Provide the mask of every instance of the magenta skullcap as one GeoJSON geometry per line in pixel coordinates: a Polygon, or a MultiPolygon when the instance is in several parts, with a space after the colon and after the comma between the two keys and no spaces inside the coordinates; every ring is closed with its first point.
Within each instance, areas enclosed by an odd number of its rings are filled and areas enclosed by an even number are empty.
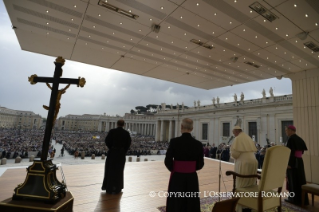
{"type": "Polygon", "coordinates": [[[286,128],[293,130],[294,131],[296,131],[296,127],[292,125],[290,125],[286,128]]]}

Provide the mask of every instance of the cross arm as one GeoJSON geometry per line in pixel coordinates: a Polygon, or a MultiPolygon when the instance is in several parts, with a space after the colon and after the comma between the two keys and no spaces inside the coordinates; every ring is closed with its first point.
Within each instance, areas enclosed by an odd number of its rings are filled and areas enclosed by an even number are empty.
{"type": "Polygon", "coordinates": [[[35,74],[29,77],[29,81],[31,84],[35,84],[39,82],[48,83],[53,83],[57,80],[59,84],[77,84],[75,85],[79,86],[83,87],[85,83],[85,79],[80,77],[77,79],[65,78],[61,78],[55,79],[51,77],[39,77],[35,74]]]}
{"type": "MultiPolygon", "coordinates": [[[[58,80],[59,84],[79,84],[79,79],[63,78],[59,78],[58,80]]],[[[48,77],[34,77],[33,80],[35,83],[40,82],[48,83],[52,83],[56,80],[54,78],[48,77]]]]}

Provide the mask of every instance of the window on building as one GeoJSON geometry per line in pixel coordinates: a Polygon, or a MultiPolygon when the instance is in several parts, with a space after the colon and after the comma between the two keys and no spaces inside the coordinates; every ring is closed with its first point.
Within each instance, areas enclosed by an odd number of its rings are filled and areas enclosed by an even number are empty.
{"type": "Polygon", "coordinates": [[[223,136],[225,137],[229,137],[230,135],[230,123],[223,123],[223,136]]]}
{"type": "Polygon", "coordinates": [[[251,138],[255,137],[255,138],[256,143],[258,141],[257,132],[257,122],[248,122],[248,133],[251,138]]]}
{"type": "Polygon", "coordinates": [[[207,123],[203,123],[202,126],[202,140],[208,140],[208,124],[207,123]]]}
{"type": "Polygon", "coordinates": [[[283,121],[281,122],[282,128],[282,136],[281,134],[282,138],[282,142],[285,143],[286,143],[288,138],[285,132],[285,127],[291,125],[293,125],[293,121],[291,120],[287,121],[283,121]]]}

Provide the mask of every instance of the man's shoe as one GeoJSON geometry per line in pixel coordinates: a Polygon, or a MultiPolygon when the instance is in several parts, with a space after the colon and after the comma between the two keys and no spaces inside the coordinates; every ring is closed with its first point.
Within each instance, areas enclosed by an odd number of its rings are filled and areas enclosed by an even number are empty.
{"type": "Polygon", "coordinates": [[[123,190],[118,190],[120,191],[114,191],[111,193],[115,195],[123,192],[121,191],[123,190]]]}

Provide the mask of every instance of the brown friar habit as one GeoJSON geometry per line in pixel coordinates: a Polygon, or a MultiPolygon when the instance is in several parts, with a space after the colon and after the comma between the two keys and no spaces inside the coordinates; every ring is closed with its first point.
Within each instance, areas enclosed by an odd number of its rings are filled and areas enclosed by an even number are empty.
{"type": "MultiPolygon", "coordinates": [[[[292,150],[291,151],[289,160],[288,165],[292,167],[287,169],[287,188],[290,192],[294,192],[295,197],[289,197],[288,200],[296,204],[301,204],[301,199],[302,195],[301,186],[305,184],[306,184],[306,180],[304,168],[304,165],[302,157],[298,156],[298,151],[302,151],[302,155],[306,149],[307,150],[306,144],[305,144],[304,140],[297,135],[295,134],[294,134],[289,137],[287,142],[285,146],[292,150]]],[[[306,194],[305,200],[305,204],[309,204],[308,201],[308,197],[306,194]]]]}
{"type": "Polygon", "coordinates": [[[123,181],[124,181],[123,173],[126,160],[126,154],[131,144],[131,138],[129,132],[125,130],[121,127],[115,129],[111,129],[105,139],[105,143],[109,150],[108,149],[107,157],[105,163],[105,171],[104,178],[102,186],[102,190],[106,190],[106,192],[111,193],[118,193],[123,189],[124,185],[123,181]]]}
{"type": "MultiPolygon", "coordinates": [[[[170,183],[169,181],[168,192],[169,196],[167,197],[166,210],[168,212],[200,212],[199,184],[197,175],[196,170],[200,170],[204,166],[204,162],[203,147],[201,142],[193,138],[190,133],[183,133],[182,136],[175,138],[171,139],[169,146],[166,153],[165,164],[166,168],[171,172],[170,183]],[[174,166],[175,162],[180,162],[180,164],[186,164],[190,163],[194,166],[192,170],[187,173],[177,169],[179,167],[174,166]]],[[[189,169],[189,167],[182,167],[182,169],[189,169]]]]}

